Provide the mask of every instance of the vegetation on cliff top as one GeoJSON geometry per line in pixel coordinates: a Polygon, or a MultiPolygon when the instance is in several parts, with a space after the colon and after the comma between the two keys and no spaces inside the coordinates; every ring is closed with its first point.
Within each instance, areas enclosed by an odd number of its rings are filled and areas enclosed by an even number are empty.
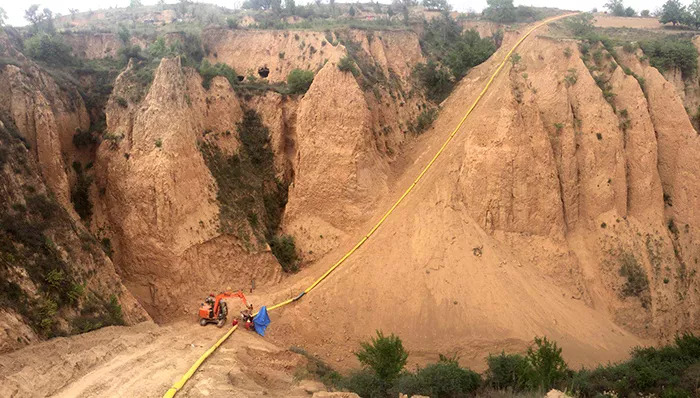
{"type": "Polygon", "coordinates": [[[483,38],[474,30],[463,30],[462,26],[449,15],[445,14],[430,21],[424,21],[424,27],[420,42],[422,49],[429,61],[425,64],[419,64],[415,66],[414,74],[422,85],[428,98],[436,102],[440,102],[448,96],[454,86],[467,72],[471,68],[482,63],[492,55],[500,44],[500,40],[497,36],[490,39],[483,38]]]}

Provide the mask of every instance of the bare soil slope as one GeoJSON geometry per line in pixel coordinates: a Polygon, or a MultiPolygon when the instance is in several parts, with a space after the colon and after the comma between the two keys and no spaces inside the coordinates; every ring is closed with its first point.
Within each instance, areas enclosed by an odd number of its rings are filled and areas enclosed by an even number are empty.
{"type": "MultiPolygon", "coordinates": [[[[517,51],[523,58],[504,70],[443,157],[438,160],[425,179],[361,250],[300,304],[283,309],[270,334],[284,343],[305,343],[337,362],[355,361],[350,349],[377,329],[400,334],[417,360],[456,353],[469,364],[478,365],[489,352],[523,348],[536,335],[547,335],[564,346],[564,356],[573,364],[591,364],[624,358],[632,346],[663,339],[680,330],[698,330],[696,251],[698,182],[688,172],[698,165],[698,138],[690,125],[677,94],[663,88],[668,84],[654,68],[627,60],[646,80],[647,98],[636,80],[618,69],[607,78],[617,96],[609,104],[572,43],[531,37],[517,51]],[[648,285],[631,289],[621,270],[628,266],[647,275],[648,285]],[[665,209],[662,192],[681,199],[665,209]],[[667,224],[671,218],[683,224],[683,231],[668,230],[667,224]],[[626,109],[630,126],[620,122],[622,109],[626,109]],[[574,83],[566,82],[568,73],[576,76],[574,83]],[[299,322],[312,314],[313,322],[299,322]]],[[[445,104],[432,134],[421,142],[414,162],[395,185],[394,198],[408,185],[458,121],[514,39],[513,35],[490,61],[471,72],[445,104]]]]}

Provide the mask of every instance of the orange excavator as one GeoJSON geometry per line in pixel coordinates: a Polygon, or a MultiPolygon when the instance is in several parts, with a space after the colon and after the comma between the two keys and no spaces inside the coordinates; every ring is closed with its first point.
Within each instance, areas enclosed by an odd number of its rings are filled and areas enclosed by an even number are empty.
{"type": "Polygon", "coordinates": [[[227,305],[223,299],[237,297],[241,299],[245,307],[249,308],[245,296],[241,290],[237,292],[224,292],[217,295],[210,294],[200,306],[199,311],[199,322],[202,327],[209,323],[216,323],[218,327],[222,327],[225,323],[228,312],[227,305]]]}

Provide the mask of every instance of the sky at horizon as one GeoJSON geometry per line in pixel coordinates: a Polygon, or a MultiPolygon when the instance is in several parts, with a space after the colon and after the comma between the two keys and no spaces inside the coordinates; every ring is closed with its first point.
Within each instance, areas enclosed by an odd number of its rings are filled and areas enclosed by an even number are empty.
{"type": "MultiPolygon", "coordinates": [[[[32,4],[40,4],[40,9],[49,8],[55,13],[65,15],[69,13],[69,8],[74,8],[80,11],[86,11],[118,7],[123,8],[129,6],[130,0],[111,0],[100,2],[89,0],[40,0],[25,2],[2,0],[0,7],[4,9],[8,15],[7,24],[13,26],[23,26],[28,23],[24,18],[24,11],[32,4]]],[[[528,5],[540,7],[555,7],[563,9],[586,11],[596,8],[602,11],[606,0],[561,0],[557,1],[547,0],[514,0],[514,5],[528,5]]],[[[447,0],[457,11],[481,11],[486,5],[486,0],[447,0]]],[[[661,6],[665,0],[625,0],[624,4],[633,8],[638,11],[645,9],[653,11],[661,6]]],[[[195,1],[199,3],[210,3],[234,9],[239,7],[243,0],[212,0],[210,1],[195,1]]],[[[142,0],[143,5],[151,5],[156,4],[158,0],[142,0]]],[[[305,4],[313,2],[312,0],[296,0],[297,4],[305,4]]],[[[389,4],[391,0],[379,0],[380,3],[389,4]]],[[[165,0],[169,4],[173,4],[177,1],[165,0]]],[[[346,3],[342,0],[337,3],[346,3]]],[[[687,0],[682,2],[686,4],[687,0]]]]}

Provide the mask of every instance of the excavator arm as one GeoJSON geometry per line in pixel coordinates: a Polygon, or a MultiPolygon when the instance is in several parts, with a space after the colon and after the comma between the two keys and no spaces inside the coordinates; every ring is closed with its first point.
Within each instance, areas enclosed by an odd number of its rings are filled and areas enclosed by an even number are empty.
{"type": "Polygon", "coordinates": [[[219,294],[215,297],[214,312],[216,314],[218,314],[220,303],[221,300],[227,298],[239,297],[242,301],[245,307],[247,308],[248,304],[244,294],[240,290],[236,292],[224,292],[219,294]]]}

